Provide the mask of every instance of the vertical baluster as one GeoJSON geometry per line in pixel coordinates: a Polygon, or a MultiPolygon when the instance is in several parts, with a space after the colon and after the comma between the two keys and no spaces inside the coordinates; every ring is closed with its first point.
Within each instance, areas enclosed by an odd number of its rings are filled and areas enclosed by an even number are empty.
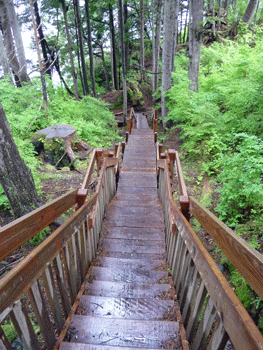
{"type": "Polygon", "coordinates": [[[204,312],[201,320],[198,326],[198,328],[195,336],[193,340],[192,348],[195,349],[199,349],[203,347],[205,341],[207,336],[208,336],[215,318],[216,314],[216,310],[214,306],[210,297],[211,296],[208,296],[204,312]]]}
{"type": "Polygon", "coordinates": [[[182,286],[179,292],[179,299],[180,305],[182,310],[184,310],[184,306],[186,299],[187,294],[190,286],[193,279],[195,270],[195,266],[193,260],[190,258],[188,262],[187,271],[184,281],[184,285],[183,283],[182,286]]]}
{"type": "Polygon", "coordinates": [[[182,314],[185,326],[189,323],[188,322],[193,305],[194,304],[195,294],[198,290],[198,287],[200,283],[201,279],[199,275],[198,271],[194,265],[194,272],[192,280],[189,281],[189,287],[185,300],[185,304],[181,306],[182,314]]]}
{"type": "Polygon", "coordinates": [[[201,281],[196,297],[193,303],[192,304],[192,309],[191,313],[189,317],[189,321],[187,325],[186,330],[187,339],[191,342],[194,335],[194,331],[198,322],[200,312],[201,312],[207,293],[206,289],[204,285],[203,281],[201,281]]]}
{"type": "Polygon", "coordinates": [[[208,350],[224,350],[229,337],[224,328],[223,322],[222,321],[220,316],[217,321],[216,325],[209,343],[207,349],[208,350]]]}
{"type": "Polygon", "coordinates": [[[179,295],[185,281],[186,273],[187,275],[187,270],[189,266],[190,256],[189,252],[187,249],[185,243],[184,245],[185,249],[185,253],[182,257],[180,272],[177,277],[177,281],[176,288],[177,295],[179,295]]]}
{"type": "Polygon", "coordinates": [[[171,269],[175,285],[176,284],[175,275],[176,277],[177,273],[179,266],[179,255],[182,248],[183,241],[181,236],[179,232],[178,233],[175,248],[174,256],[174,260],[173,258],[171,269]]]}
{"type": "Polygon", "coordinates": [[[80,256],[80,260],[81,258],[83,268],[84,276],[82,281],[84,280],[86,273],[88,269],[88,253],[86,248],[87,244],[87,240],[86,242],[87,237],[85,227],[85,221],[81,223],[81,224],[78,231],[79,237],[79,242],[80,256]]]}
{"type": "Polygon", "coordinates": [[[70,308],[70,303],[69,294],[67,289],[68,285],[66,277],[66,272],[64,271],[62,259],[60,253],[53,262],[56,275],[57,282],[60,293],[63,309],[66,318],[67,318],[70,312],[71,306],[70,308]]]}
{"type": "Polygon", "coordinates": [[[86,273],[84,265],[85,263],[85,256],[81,255],[81,244],[80,233],[78,229],[77,229],[73,236],[73,240],[76,251],[76,263],[78,279],[80,285],[78,287],[78,291],[81,285],[84,280],[86,273]]]}
{"type": "Polygon", "coordinates": [[[12,322],[20,340],[22,342],[23,346],[26,350],[37,349],[35,350],[40,350],[40,345],[38,341],[37,337],[35,333],[31,322],[29,318],[27,309],[25,303],[23,299],[19,300],[14,306],[12,311],[10,313],[10,318],[12,322]]]}
{"type": "Polygon", "coordinates": [[[77,288],[76,277],[74,273],[74,262],[72,257],[72,253],[73,249],[72,248],[71,239],[65,247],[65,250],[63,250],[63,256],[65,264],[68,280],[69,287],[70,291],[71,300],[72,304],[73,304],[76,298],[77,292],[77,288]],[[71,246],[71,249],[69,249],[69,246],[71,246]]]}
{"type": "Polygon", "coordinates": [[[174,282],[176,287],[177,292],[178,291],[180,280],[180,278],[182,270],[184,264],[184,260],[186,255],[187,250],[186,246],[182,237],[181,238],[181,247],[179,250],[178,254],[177,267],[175,268],[176,272],[173,277],[174,278],[174,282]]]}
{"type": "Polygon", "coordinates": [[[1,326],[0,327],[0,349],[3,350],[13,350],[13,349],[7,338],[4,333],[1,326]]]}
{"type": "Polygon", "coordinates": [[[48,313],[46,304],[41,292],[40,289],[38,281],[34,282],[30,289],[28,293],[29,298],[33,308],[36,318],[41,330],[41,334],[42,334],[48,349],[52,350],[54,346],[56,341],[53,329],[53,326],[50,320],[48,313]]]}
{"type": "Polygon", "coordinates": [[[44,286],[49,300],[50,307],[54,316],[55,323],[57,328],[59,332],[62,330],[65,320],[63,317],[61,308],[55,284],[54,285],[54,280],[52,271],[50,265],[45,271],[43,275],[44,286]]]}

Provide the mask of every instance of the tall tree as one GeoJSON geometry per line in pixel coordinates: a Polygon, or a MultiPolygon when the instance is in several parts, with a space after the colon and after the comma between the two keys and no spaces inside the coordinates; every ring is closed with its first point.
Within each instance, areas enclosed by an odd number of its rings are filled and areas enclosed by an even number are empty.
{"type": "Polygon", "coordinates": [[[164,9],[164,31],[162,53],[162,90],[161,95],[162,117],[162,124],[165,129],[165,120],[168,110],[166,106],[166,101],[165,94],[167,90],[171,88],[171,76],[173,64],[174,52],[176,43],[174,43],[175,39],[175,32],[174,28],[177,28],[177,23],[176,23],[179,5],[179,0],[165,0],[164,9]]]}
{"type": "Polygon", "coordinates": [[[19,61],[18,51],[22,58],[22,53],[23,48],[21,47],[22,41],[18,39],[19,47],[16,47],[14,40],[15,35],[20,35],[16,33],[19,27],[15,21],[17,21],[17,17],[13,15],[12,9],[11,11],[12,6],[8,6],[8,0],[0,0],[0,28],[2,32],[4,45],[9,64],[13,74],[14,74],[16,85],[20,87],[26,82],[30,81],[29,77],[26,72],[25,62],[22,60],[22,67],[19,61]]]}
{"type": "Polygon", "coordinates": [[[117,67],[116,48],[116,43],[115,32],[113,16],[113,10],[111,2],[109,4],[109,18],[110,30],[111,46],[111,50],[112,70],[113,75],[112,73],[113,88],[117,90],[118,90],[118,86],[117,67]]]}
{"type": "Polygon", "coordinates": [[[250,0],[248,4],[247,8],[244,15],[243,16],[242,20],[248,24],[249,26],[251,22],[256,11],[258,4],[259,0],[250,0]]]}
{"type": "Polygon", "coordinates": [[[202,30],[203,12],[203,0],[189,0],[190,9],[189,28],[189,69],[188,74],[190,82],[189,89],[193,91],[198,91],[198,84],[199,68],[200,54],[202,42],[202,33],[201,28],[202,30]]]}
{"type": "Polygon", "coordinates": [[[30,169],[25,164],[23,160],[20,156],[11,133],[10,127],[3,108],[0,101],[0,183],[3,188],[15,217],[17,218],[31,211],[35,207],[39,205],[37,194],[33,178],[30,169]]]}
{"type": "Polygon", "coordinates": [[[144,69],[144,0],[140,0],[140,58],[141,76],[141,80],[143,80],[143,79],[144,73],[143,75],[144,69]]]}
{"type": "Polygon", "coordinates": [[[90,71],[92,90],[93,96],[96,97],[95,77],[94,72],[93,55],[92,42],[91,34],[90,15],[89,4],[89,0],[85,0],[85,6],[87,22],[87,26],[88,42],[89,53],[90,61],[90,71]]]}
{"type": "Polygon", "coordinates": [[[83,87],[84,87],[83,91],[84,95],[87,95],[89,92],[88,82],[87,78],[87,74],[85,58],[83,40],[83,36],[81,22],[79,6],[79,1],[77,0],[73,0],[74,6],[75,17],[77,29],[77,34],[79,42],[79,47],[81,62],[82,73],[83,81],[83,87]]]}
{"type": "Polygon", "coordinates": [[[7,75],[11,73],[10,70],[8,59],[7,55],[5,50],[4,43],[1,31],[0,32],[0,61],[3,71],[4,75],[7,75]]]}
{"type": "Polygon", "coordinates": [[[119,0],[119,9],[120,29],[121,48],[122,64],[122,75],[123,95],[123,112],[124,124],[126,124],[127,116],[127,94],[126,75],[125,55],[124,35],[124,30],[123,11],[123,0],[119,0]]]}
{"type": "Polygon", "coordinates": [[[65,2],[65,0],[59,0],[61,4],[63,13],[63,15],[65,26],[67,41],[68,48],[70,59],[70,63],[72,74],[74,86],[76,100],[79,100],[79,94],[77,80],[77,76],[74,64],[74,62],[72,50],[72,46],[71,39],[70,35],[68,22],[67,15],[67,8],[65,2]]]}

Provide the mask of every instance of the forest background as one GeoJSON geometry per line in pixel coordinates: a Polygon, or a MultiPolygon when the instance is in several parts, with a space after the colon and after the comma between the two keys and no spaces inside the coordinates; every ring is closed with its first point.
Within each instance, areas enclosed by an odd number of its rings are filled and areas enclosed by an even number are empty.
{"type": "MultiPolygon", "coordinates": [[[[179,137],[186,178],[191,190],[199,194],[201,201],[256,249],[263,253],[263,128],[262,114],[263,110],[263,52],[263,5],[259,0],[193,1],[148,0],[132,1],[91,0],[67,2],[63,0],[25,1],[0,0],[0,58],[1,66],[0,99],[21,157],[32,172],[37,192],[40,194],[43,179],[51,174],[40,171],[46,162],[36,156],[38,143],[36,132],[51,125],[62,123],[74,125],[80,138],[88,144],[89,149],[96,147],[110,148],[114,142],[122,138],[111,110],[123,109],[124,123],[127,115],[127,106],[132,105],[139,110],[143,110],[146,96],[153,96],[152,104],[160,111],[160,141],[179,137]],[[37,53],[38,63],[31,61],[24,49],[21,37],[21,27],[33,32],[31,50],[37,53]],[[104,103],[111,91],[115,93],[110,105],[104,103]]],[[[237,294],[263,332],[263,303],[228,261],[219,251],[214,251],[219,263],[226,272],[237,294]]],[[[0,207],[7,210],[13,209],[14,215],[18,216],[2,182],[0,193],[0,207]]],[[[57,164],[64,152],[57,143],[53,164],[57,164]]],[[[45,149],[54,152],[51,144],[44,144],[45,149]]],[[[78,162],[78,170],[87,165],[78,162]]],[[[70,161],[63,163],[69,171],[70,161]]],[[[194,222],[195,228],[201,232],[201,228],[194,222]]]]}

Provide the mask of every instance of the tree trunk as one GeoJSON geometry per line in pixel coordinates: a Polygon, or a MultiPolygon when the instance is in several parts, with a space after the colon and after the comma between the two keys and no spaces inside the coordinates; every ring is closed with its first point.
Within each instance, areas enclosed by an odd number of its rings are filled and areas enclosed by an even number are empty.
{"type": "Polygon", "coordinates": [[[218,30],[220,30],[221,24],[220,18],[221,18],[222,3],[222,0],[218,0],[218,30]]]}
{"type": "Polygon", "coordinates": [[[15,46],[13,40],[13,32],[12,34],[10,19],[8,13],[6,4],[6,0],[0,0],[0,17],[1,27],[3,35],[5,49],[9,64],[14,75],[16,84],[18,87],[22,87],[23,82],[28,82],[23,80],[23,76],[21,75],[21,71],[19,62],[17,57],[16,52],[15,46]]]}
{"type": "Polygon", "coordinates": [[[92,89],[93,97],[96,97],[95,77],[94,72],[93,55],[92,42],[91,34],[90,17],[89,4],[89,0],[85,0],[85,5],[87,21],[88,40],[88,44],[90,60],[90,72],[92,89]]]}
{"type": "Polygon", "coordinates": [[[119,0],[119,5],[120,33],[121,48],[122,64],[122,72],[123,96],[123,111],[124,125],[126,125],[127,115],[127,95],[126,76],[125,58],[125,54],[124,35],[124,31],[123,12],[123,0],[119,0]]]}
{"type": "Polygon", "coordinates": [[[229,5],[230,0],[225,0],[224,6],[226,17],[226,19],[228,15],[229,5]]]}
{"type": "Polygon", "coordinates": [[[7,55],[5,50],[4,43],[1,31],[0,32],[0,61],[3,71],[4,75],[6,75],[11,74],[11,73],[10,69],[7,55]]]}
{"type": "Polygon", "coordinates": [[[34,14],[33,5],[32,0],[29,0],[29,1],[31,12],[33,27],[35,37],[36,45],[37,52],[39,65],[40,73],[42,88],[43,97],[44,103],[44,110],[47,110],[48,106],[48,102],[46,85],[44,73],[44,68],[42,62],[39,45],[39,42],[37,32],[36,24],[34,14]]]}
{"type": "Polygon", "coordinates": [[[115,33],[113,15],[113,11],[112,6],[113,5],[109,4],[109,18],[110,26],[111,40],[112,58],[113,76],[112,75],[113,85],[114,89],[118,90],[118,86],[117,69],[116,49],[115,38],[115,33]]]}
{"type": "Polygon", "coordinates": [[[33,178],[30,169],[25,164],[20,156],[11,133],[10,127],[6,118],[1,102],[0,103],[0,182],[8,199],[15,218],[17,218],[29,212],[39,205],[33,178]]]}
{"type": "Polygon", "coordinates": [[[166,99],[164,95],[171,86],[171,75],[173,63],[172,64],[174,49],[173,40],[175,32],[174,28],[178,24],[174,22],[176,17],[175,12],[178,12],[179,0],[165,0],[164,15],[164,34],[163,38],[162,61],[162,91],[161,95],[162,117],[162,124],[165,129],[165,120],[168,110],[166,106],[166,99]]]}
{"type": "Polygon", "coordinates": [[[39,36],[39,40],[41,47],[44,60],[43,63],[44,68],[44,72],[48,74],[50,77],[50,79],[52,75],[50,67],[50,63],[51,63],[49,59],[47,49],[47,45],[43,32],[40,15],[39,12],[37,0],[33,0],[33,4],[35,17],[36,21],[38,36],[39,36]]]}
{"type": "Polygon", "coordinates": [[[203,22],[203,0],[190,0],[190,9],[189,44],[189,79],[192,83],[189,85],[189,89],[193,91],[198,91],[198,81],[199,69],[200,53],[202,42],[202,37],[201,33],[202,25],[199,24],[203,22]]]}
{"type": "Polygon", "coordinates": [[[75,16],[77,28],[78,37],[79,41],[79,46],[81,62],[81,66],[82,70],[84,87],[84,92],[83,90],[84,95],[87,95],[89,92],[89,90],[87,78],[87,73],[85,59],[84,51],[83,40],[82,34],[80,17],[79,8],[79,4],[78,0],[73,0],[75,12],[75,16]]]}
{"type": "Polygon", "coordinates": [[[144,0],[140,0],[140,59],[141,75],[141,79],[143,82],[144,78],[144,0]]]}
{"type": "Polygon", "coordinates": [[[129,0],[124,0],[123,6],[124,12],[123,11],[124,19],[124,36],[125,54],[125,61],[126,73],[129,69],[129,44],[128,35],[129,31],[128,24],[128,6],[127,1],[129,0]]]}
{"type": "MultiPolygon", "coordinates": [[[[155,53],[155,16],[155,0],[151,0],[151,11],[152,29],[152,72],[155,73],[156,71],[155,53]]],[[[152,91],[154,94],[155,90],[155,77],[154,79],[155,74],[152,74],[152,91]]]]}
{"type": "Polygon", "coordinates": [[[70,62],[72,74],[74,85],[75,94],[76,100],[79,100],[79,94],[77,80],[77,75],[75,69],[72,51],[72,46],[71,41],[68,24],[67,17],[67,12],[65,2],[65,0],[61,0],[62,7],[64,20],[68,45],[69,54],[70,58],[70,62]]]}
{"type": "Polygon", "coordinates": [[[103,67],[105,77],[106,81],[107,90],[109,91],[110,90],[109,77],[109,76],[106,65],[105,60],[103,45],[103,43],[101,43],[100,46],[101,52],[101,56],[103,67]]]}
{"type": "Polygon", "coordinates": [[[186,10],[185,25],[184,29],[183,42],[184,44],[187,40],[187,31],[188,23],[187,25],[188,21],[189,5],[187,5],[186,10]]]}
{"type": "Polygon", "coordinates": [[[245,13],[243,16],[242,20],[248,24],[249,26],[252,20],[254,15],[257,8],[258,2],[260,0],[250,0],[245,13]]]}
{"type": "Polygon", "coordinates": [[[11,0],[6,3],[12,29],[15,42],[16,48],[17,53],[20,66],[20,77],[21,81],[25,82],[29,82],[31,80],[30,79],[27,73],[27,65],[24,47],[22,38],[21,31],[16,13],[14,4],[12,0],[11,0]]]}
{"type": "Polygon", "coordinates": [[[175,1],[174,4],[174,8],[173,12],[174,16],[173,20],[174,24],[173,31],[173,36],[172,40],[173,48],[172,67],[172,71],[174,71],[174,63],[176,52],[177,42],[178,24],[178,20],[179,6],[179,1],[177,6],[176,2],[175,1]]]}
{"type": "Polygon", "coordinates": [[[159,68],[160,50],[160,42],[161,26],[162,10],[163,4],[163,0],[158,0],[157,5],[157,10],[156,25],[156,29],[155,48],[155,72],[156,74],[154,74],[154,92],[157,90],[159,81],[159,74],[157,74],[159,72],[159,68]]]}

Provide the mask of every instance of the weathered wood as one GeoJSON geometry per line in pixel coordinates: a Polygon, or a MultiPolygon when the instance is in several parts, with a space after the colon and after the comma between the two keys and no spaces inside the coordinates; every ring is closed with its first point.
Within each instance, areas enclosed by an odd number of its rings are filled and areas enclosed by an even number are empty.
{"type": "Polygon", "coordinates": [[[0,227],[0,261],[2,260],[30,239],[39,232],[54,221],[66,211],[75,205],[76,201],[77,190],[73,190],[62,196],[50,202],[22,217],[3,227],[0,227]]]}
{"type": "Polygon", "coordinates": [[[13,350],[13,349],[6,336],[2,329],[1,325],[0,327],[0,349],[3,350],[13,350]]]}
{"type": "Polygon", "coordinates": [[[19,301],[15,304],[13,309],[10,314],[10,319],[11,319],[19,338],[21,341],[25,349],[29,350],[33,349],[40,350],[40,345],[38,341],[37,337],[35,333],[26,309],[25,303],[22,299],[21,301],[19,301]]]}
{"type": "Polygon", "coordinates": [[[240,237],[220,220],[202,205],[194,198],[190,196],[190,209],[195,217],[207,231],[223,252],[258,295],[263,300],[263,256],[248,244],[245,240],[240,237]]]}
{"type": "Polygon", "coordinates": [[[229,337],[224,328],[224,326],[222,321],[219,317],[218,319],[215,328],[213,331],[212,336],[210,340],[208,345],[207,350],[224,350],[229,337]]]}
{"type": "Polygon", "coordinates": [[[88,295],[92,295],[123,298],[127,297],[128,298],[162,298],[166,300],[172,299],[173,297],[171,285],[166,283],[159,284],[153,283],[137,283],[121,282],[117,282],[103,281],[93,280],[92,283],[86,283],[85,294],[88,295]]]}
{"type": "Polygon", "coordinates": [[[82,223],[86,216],[91,210],[97,199],[97,194],[94,194],[89,200],[62,225],[58,229],[36,248],[12,270],[3,277],[0,281],[0,314],[11,304],[16,300],[20,299],[22,296],[30,287],[42,274],[47,266],[65,246],[69,240],[71,236],[75,226],[78,226],[82,223]]]}
{"type": "Polygon", "coordinates": [[[38,282],[34,282],[29,291],[28,292],[29,298],[35,314],[36,318],[41,330],[41,334],[42,334],[45,340],[46,345],[48,349],[52,350],[56,342],[54,333],[52,325],[49,317],[47,308],[46,303],[42,295],[39,284],[38,282]]]}
{"type": "Polygon", "coordinates": [[[178,179],[180,190],[180,195],[187,197],[188,196],[186,186],[185,184],[183,175],[180,161],[178,152],[176,150],[175,154],[176,166],[178,179]]]}
{"type": "Polygon", "coordinates": [[[174,341],[175,344],[179,345],[179,326],[177,322],[170,322],[138,320],[134,320],[124,319],[120,320],[116,319],[115,320],[97,317],[81,316],[74,315],[72,319],[71,327],[73,327],[75,331],[72,337],[72,342],[89,343],[101,345],[121,346],[150,347],[155,347],[160,348],[166,341],[174,341]],[[116,333],[116,329],[118,329],[117,335],[116,333]]]}
{"type": "MultiPolygon", "coordinates": [[[[119,347],[113,346],[115,347],[104,345],[95,345],[79,343],[69,343],[63,342],[61,345],[60,350],[123,350],[123,347],[119,347]]],[[[125,347],[125,350],[138,350],[138,348],[132,347],[125,347]]],[[[148,348],[147,350],[160,350],[158,349],[148,348]]]]}
{"type": "Polygon", "coordinates": [[[95,296],[82,296],[80,299],[79,312],[83,315],[87,315],[99,317],[129,319],[134,319],[157,320],[165,319],[165,315],[173,311],[174,307],[174,302],[171,300],[160,300],[145,298],[147,299],[139,298],[119,298],[121,297],[116,298],[95,296]]]}

